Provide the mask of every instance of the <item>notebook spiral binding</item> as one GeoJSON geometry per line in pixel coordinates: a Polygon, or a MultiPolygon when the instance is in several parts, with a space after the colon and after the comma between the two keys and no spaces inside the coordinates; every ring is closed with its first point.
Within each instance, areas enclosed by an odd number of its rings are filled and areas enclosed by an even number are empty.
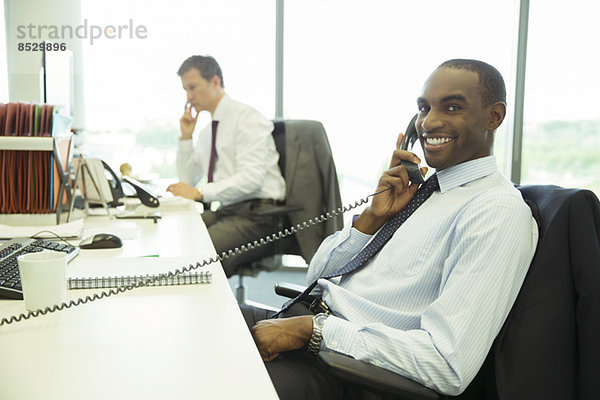
{"type": "MultiPolygon", "coordinates": [[[[153,275],[131,275],[127,276],[116,276],[89,278],[67,278],[67,289],[89,289],[108,288],[131,285],[141,280],[153,278],[153,275]]],[[[188,274],[177,274],[170,278],[166,277],[162,279],[153,280],[146,286],[160,286],[183,285],[208,283],[212,282],[212,271],[201,271],[188,274]]]]}
{"type": "Polygon", "coordinates": [[[136,282],[126,285],[113,288],[107,291],[103,291],[99,294],[88,295],[82,298],[40,309],[7,318],[3,318],[0,322],[0,327],[51,313],[60,311],[105,298],[141,287],[151,286],[162,279],[171,279],[175,276],[189,272],[253,249],[284,238],[302,230],[306,229],[358,207],[368,202],[369,198],[392,189],[391,185],[390,187],[369,195],[353,203],[350,203],[335,210],[326,212],[316,217],[295,225],[273,234],[227,251],[223,252],[219,255],[195,263],[167,273],[152,276],[144,277],[136,282]]]}

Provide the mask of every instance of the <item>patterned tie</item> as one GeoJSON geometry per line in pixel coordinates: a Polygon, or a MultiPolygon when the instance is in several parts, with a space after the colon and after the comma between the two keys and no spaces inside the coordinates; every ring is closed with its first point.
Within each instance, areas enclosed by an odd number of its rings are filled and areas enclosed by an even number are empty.
{"type": "MultiPolygon", "coordinates": [[[[421,205],[431,196],[433,192],[439,189],[437,174],[434,174],[420,187],[404,209],[387,221],[383,227],[378,232],[371,242],[364,248],[349,262],[335,273],[318,279],[327,279],[351,273],[356,271],[365,265],[389,240],[395,232],[414,212],[417,208],[421,205]]],[[[303,300],[307,297],[317,284],[318,278],[301,294],[285,303],[280,311],[273,317],[276,318],[281,314],[289,309],[293,305],[303,300]]]]}
{"type": "Polygon", "coordinates": [[[216,146],[216,136],[217,126],[219,122],[212,120],[212,134],[211,149],[209,165],[208,172],[208,183],[213,182],[213,175],[216,161],[217,157],[216,146]]]}

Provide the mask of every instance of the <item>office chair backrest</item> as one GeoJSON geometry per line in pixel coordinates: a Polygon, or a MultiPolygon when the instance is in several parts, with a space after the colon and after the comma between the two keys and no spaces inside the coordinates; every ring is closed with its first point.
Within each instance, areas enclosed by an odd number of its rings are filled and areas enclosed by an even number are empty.
{"type": "MultiPolygon", "coordinates": [[[[281,230],[304,223],[315,218],[328,211],[332,211],[342,206],[334,161],[324,128],[320,122],[308,120],[275,120],[272,134],[279,156],[278,165],[286,183],[286,196],[285,205],[274,207],[266,212],[279,219],[281,230]]],[[[237,291],[238,302],[242,303],[246,301],[245,287],[243,281],[244,276],[256,276],[257,271],[264,270],[270,271],[281,267],[281,258],[276,256],[287,254],[300,255],[308,263],[325,237],[342,228],[343,216],[330,217],[323,223],[319,223],[273,243],[267,254],[263,253],[247,264],[241,266],[238,272],[239,284],[237,291]]]]}
{"type": "MultiPolygon", "coordinates": [[[[541,400],[554,399],[567,400],[598,399],[596,381],[600,373],[600,216],[600,203],[595,195],[587,190],[562,188],[550,185],[531,185],[518,188],[531,208],[539,228],[538,246],[521,290],[482,367],[473,381],[461,395],[454,397],[439,396],[440,400],[450,398],[464,400],[541,400]]],[[[335,353],[323,352],[319,359],[324,368],[342,379],[350,375],[354,383],[365,386],[371,391],[387,393],[407,399],[431,399],[430,393],[420,393],[423,387],[410,380],[387,371],[379,371],[378,367],[335,353]]],[[[374,398],[369,394],[366,398],[374,398]]]]}
{"type": "Polygon", "coordinates": [[[591,191],[576,189],[566,189],[550,185],[532,185],[519,187],[525,199],[536,203],[538,214],[539,238],[537,250],[519,295],[493,347],[495,377],[498,399],[571,399],[596,398],[595,380],[599,373],[600,343],[600,205],[596,196],[591,191]]]}

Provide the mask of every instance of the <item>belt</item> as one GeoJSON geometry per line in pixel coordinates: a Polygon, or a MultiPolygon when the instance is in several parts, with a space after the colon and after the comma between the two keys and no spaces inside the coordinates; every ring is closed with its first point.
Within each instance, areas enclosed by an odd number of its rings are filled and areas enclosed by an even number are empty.
{"type": "Polygon", "coordinates": [[[322,299],[309,295],[306,299],[302,301],[307,307],[309,311],[314,314],[323,313],[330,315],[334,315],[333,311],[329,307],[322,299]]]}

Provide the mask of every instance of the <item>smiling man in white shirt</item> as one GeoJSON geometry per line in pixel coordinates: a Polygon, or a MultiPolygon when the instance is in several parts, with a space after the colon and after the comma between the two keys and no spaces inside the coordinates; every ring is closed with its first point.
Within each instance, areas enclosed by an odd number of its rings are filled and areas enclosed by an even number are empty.
{"type": "Polygon", "coordinates": [[[447,395],[461,394],[478,372],[520,289],[537,245],[537,226],[519,191],[499,172],[492,152],[495,132],[506,116],[506,92],[502,75],[490,65],[476,60],[451,60],[439,66],[430,76],[417,100],[418,116],[415,125],[428,165],[437,171],[421,186],[410,182],[402,160],[420,163],[417,156],[400,148],[401,134],[388,169],[383,173],[371,203],[354,221],[325,240],[311,261],[307,275],[307,282],[317,282],[310,298],[296,303],[277,318],[267,311],[248,307],[242,309],[261,355],[281,399],[338,399],[347,388],[334,377],[318,369],[312,356],[322,350],[339,352],[398,373],[447,395]],[[413,202],[436,184],[440,186],[420,206],[413,202]],[[408,218],[394,232],[396,217],[407,214],[408,218]],[[319,304],[316,310],[307,304],[319,304]]]}
{"type": "MultiPolygon", "coordinates": [[[[285,199],[285,182],[277,164],[279,157],[272,135],[273,123],[251,107],[234,100],[225,93],[221,68],[214,58],[207,56],[193,56],[185,60],[178,71],[186,97],[184,113],[180,120],[181,135],[177,155],[177,169],[180,182],[171,185],[166,189],[176,195],[203,202],[206,206],[217,200],[221,206],[215,211],[206,209],[202,215],[216,249],[220,253],[274,233],[276,228],[276,222],[273,217],[258,215],[257,211],[271,207],[285,199]],[[208,111],[211,115],[212,122],[199,132],[194,146],[192,137],[200,111],[208,111]],[[206,182],[199,184],[205,176],[206,182]]],[[[268,245],[227,259],[222,262],[227,277],[235,274],[239,265],[269,251],[268,245]]]]}

